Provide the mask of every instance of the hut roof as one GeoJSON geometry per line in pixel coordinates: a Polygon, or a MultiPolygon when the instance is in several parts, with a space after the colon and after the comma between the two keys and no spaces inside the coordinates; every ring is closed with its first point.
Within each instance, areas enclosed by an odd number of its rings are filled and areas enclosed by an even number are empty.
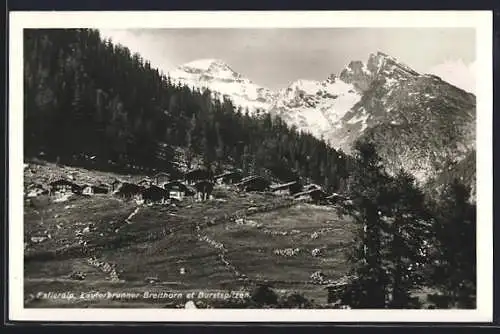
{"type": "Polygon", "coordinates": [[[322,187],[316,184],[309,184],[304,186],[304,189],[306,189],[306,191],[317,189],[317,190],[321,190],[322,188],[322,187]]]}
{"type": "Polygon", "coordinates": [[[310,190],[309,190],[297,193],[293,196],[297,197],[295,198],[308,195],[312,195],[316,194],[324,196],[328,195],[325,192],[320,189],[312,189],[310,190]]]}
{"type": "Polygon", "coordinates": [[[152,177],[156,178],[162,176],[170,177],[170,174],[165,172],[160,172],[156,174],[152,177]]]}
{"type": "Polygon", "coordinates": [[[326,197],[328,199],[334,199],[338,198],[345,199],[346,197],[337,193],[334,193],[326,197]]]}
{"type": "Polygon", "coordinates": [[[291,181],[293,182],[289,182],[282,184],[272,185],[271,188],[271,190],[280,190],[285,189],[289,187],[298,183],[297,181],[291,181]]]}
{"type": "Polygon", "coordinates": [[[222,173],[215,176],[215,178],[219,178],[228,176],[233,175],[241,175],[242,173],[242,171],[238,170],[229,170],[231,171],[226,171],[222,173]]]}
{"type": "Polygon", "coordinates": [[[242,179],[239,184],[243,184],[257,180],[262,180],[268,182],[268,180],[261,176],[257,175],[251,175],[253,176],[248,176],[242,179]]]}

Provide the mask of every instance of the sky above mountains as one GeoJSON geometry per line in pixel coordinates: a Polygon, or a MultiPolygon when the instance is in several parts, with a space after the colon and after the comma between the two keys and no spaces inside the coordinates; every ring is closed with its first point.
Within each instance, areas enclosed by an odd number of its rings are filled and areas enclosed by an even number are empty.
{"type": "Polygon", "coordinates": [[[440,76],[445,80],[470,92],[474,92],[475,78],[474,68],[475,60],[475,29],[459,28],[301,28],[287,29],[283,28],[271,29],[266,28],[250,29],[197,29],[157,29],[101,30],[102,35],[128,47],[133,52],[138,52],[154,66],[167,73],[179,65],[201,58],[212,58],[224,60],[233,69],[258,84],[274,90],[286,87],[292,82],[298,79],[325,80],[331,72],[338,74],[351,60],[360,60],[366,62],[370,53],[381,51],[394,57],[421,73],[432,73],[440,76]]]}

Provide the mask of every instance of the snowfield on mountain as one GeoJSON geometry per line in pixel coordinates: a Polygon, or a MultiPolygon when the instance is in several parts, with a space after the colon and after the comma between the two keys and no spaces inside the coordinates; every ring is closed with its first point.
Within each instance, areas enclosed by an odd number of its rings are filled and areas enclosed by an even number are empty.
{"type": "Polygon", "coordinates": [[[234,104],[246,110],[247,108],[251,114],[257,113],[255,112],[268,110],[270,105],[275,98],[275,94],[270,90],[260,86],[232,70],[227,64],[220,60],[214,59],[199,59],[180,66],[169,73],[174,82],[179,82],[189,87],[203,90],[207,88],[214,92],[221,98],[228,97],[232,100],[234,104]]]}

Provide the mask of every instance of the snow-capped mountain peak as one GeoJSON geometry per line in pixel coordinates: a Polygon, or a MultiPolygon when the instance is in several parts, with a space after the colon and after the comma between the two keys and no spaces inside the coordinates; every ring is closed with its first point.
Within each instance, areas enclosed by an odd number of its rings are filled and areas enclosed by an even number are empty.
{"type": "Polygon", "coordinates": [[[213,68],[217,67],[228,68],[229,66],[219,59],[212,59],[209,58],[205,59],[200,59],[189,62],[183,65],[180,67],[195,69],[202,71],[207,71],[213,68]]]}
{"type": "Polygon", "coordinates": [[[412,77],[421,75],[405,64],[393,57],[388,55],[385,53],[378,51],[378,52],[370,54],[366,63],[358,60],[356,61],[352,61],[340,72],[340,78],[344,81],[353,84],[360,92],[364,92],[370,87],[374,80],[382,79],[391,81],[396,80],[406,80],[412,77]]]}
{"type": "Polygon", "coordinates": [[[223,81],[230,82],[234,81],[241,82],[239,81],[251,82],[247,79],[243,79],[241,75],[232,69],[224,61],[217,59],[199,59],[182,65],[178,67],[170,73],[172,78],[190,81],[223,81]]]}
{"type": "Polygon", "coordinates": [[[334,75],[330,75],[325,81],[319,81],[302,79],[292,82],[287,88],[280,90],[276,99],[270,110],[270,113],[284,119],[287,123],[292,124],[302,131],[308,132],[318,137],[328,138],[328,133],[339,126],[341,118],[360,100],[360,96],[354,86],[341,80],[334,75]]]}
{"type": "Polygon", "coordinates": [[[203,90],[208,89],[220,98],[226,97],[231,99],[235,106],[247,109],[252,114],[259,113],[268,110],[275,97],[274,93],[268,89],[255,84],[249,79],[234,71],[231,67],[221,60],[217,59],[198,59],[179,66],[168,74],[175,81],[179,82],[188,86],[203,90]]]}

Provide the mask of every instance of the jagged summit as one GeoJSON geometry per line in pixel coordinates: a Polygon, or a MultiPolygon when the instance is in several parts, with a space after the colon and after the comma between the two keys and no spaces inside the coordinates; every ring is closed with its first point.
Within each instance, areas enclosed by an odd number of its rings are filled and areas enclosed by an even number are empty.
{"type": "Polygon", "coordinates": [[[370,87],[374,80],[383,80],[387,81],[402,80],[406,80],[412,77],[420,76],[420,74],[408,66],[397,59],[381,51],[370,54],[366,63],[358,60],[350,62],[340,73],[340,78],[344,81],[353,84],[360,92],[364,92],[370,87]]]}
{"type": "Polygon", "coordinates": [[[234,71],[230,66],[220,59],[210,58],[205,58],[192,61],[179,66],[174,70],[169,73],[172,79],[188,86],[203,90],[208,89],[220,98],[229,97],[237,107],[244,109],[248,109],[251,114],[255,114],[268,110],[270,105],[275,98],[275,94],[270,90],[255,84],[249,79],[234,71]]]}

